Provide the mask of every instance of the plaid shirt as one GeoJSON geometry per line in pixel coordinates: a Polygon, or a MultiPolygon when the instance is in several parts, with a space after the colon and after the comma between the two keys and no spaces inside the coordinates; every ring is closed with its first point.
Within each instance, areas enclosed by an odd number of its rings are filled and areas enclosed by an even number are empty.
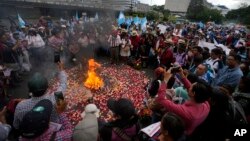
{"type": "Polygon", "coordinates": [[[61,114],[59,117],[59,121],[57,123],[61,124],[62,126],[59,131],[56,131],[56,129],[52,127],[54,126],[49,126],[49,127],[43,134],[38,137],[34,139],[27,139],[20,137],[20,141],[50,141],[52,136],[54,132],[56,132],[55,135],[54,141],[71,141],[72,139],[73,131],[73,127],[70,122],[68,118],[67,119],[66,114],[61,114]]]}
{"type": "MultiPolygon", "coordinates": [[[[56,102],[54,95],[55,94],[49,93],[46,94],[40,97],[33,97],[29,99],[21,101],[17,106],[15,110],[13,126],[17,129],[19,129],[20,124],[22,120],[26,113],[30,111],[37,103],[43,99],[49,99],[53,104],[54,105],[52,111],[51,120],[52,122],[56,122],[58,119],[58,115],[55,108],[56,102]]],[[[63,71],[62,70],[59,74],[59,80],[60,84],[57,89],[57,91],[60,91],[65,92],[67,85],[67,77],[65,72],[63,71]]]]}
{"type": "Polygon", "coordinates": [[[60,38],[53,36],[49,38],[48,42],[49,46],[51,46],[54,50],[55,51],[60,51],[61,46],[64,44],[64,39],[62,38],[60,38]]]}
{"type": "Polygon", "coordinates": [[[119,35],[115,36],[110,35],[108,39],[108,43],[110,44],[110,47],[116,47],[120,45],[121,43],[121,39],[119,35]]]}

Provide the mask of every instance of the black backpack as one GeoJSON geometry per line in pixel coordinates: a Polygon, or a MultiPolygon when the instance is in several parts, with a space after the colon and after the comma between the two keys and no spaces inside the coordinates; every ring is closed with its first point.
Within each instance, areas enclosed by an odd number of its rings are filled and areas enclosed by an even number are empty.
{"type": "Polygon", "coordinates": [[[246,125],[247,123],[246,117],[243,109],[239,103],[234,100],[230,100],[229,102],[227,115],[226,119],[232,128],[233,127],[241,127],[246,125]]]}
{"type": "Polygon", "coordinates": [[[224,66],[224,65],[223,61],[219,60],[216,60],[213,64],[213,65],[218,62],[218,70],[222,69],[224,66]]]}
{"type": "Polygon", "coordinates": [[[250,115],[250,94],[248,93],[236,93],[234,96],[235,101],[237,101],[242,107],[246,115],[246,116],[250,115]]]}
{"type": "Polygon", "coordinates": [[[139,133],[140,129],[140,125],[138,121],[135,125],[136,126],[136,130],[137,134],[136,135],[132,137],[127,135],[123,130],[123,129],[116,127],[115,126],[112,130],[124,141],[140,141],[139,133]]]}

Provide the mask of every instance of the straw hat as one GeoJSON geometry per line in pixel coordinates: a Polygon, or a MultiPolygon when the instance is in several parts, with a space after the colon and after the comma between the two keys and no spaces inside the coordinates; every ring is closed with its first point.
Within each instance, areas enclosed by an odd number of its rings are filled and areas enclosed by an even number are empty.
{"type": "Polygon", "coordinates": [[[40,30],[46,29],[42,26],[41,26],[37,29],[40,30]]]}
{"type": "Polygon", "coordinates": [[[121,32],[122,33],[127,33],[127,30],[126,29],[122,29],[121,32]]]}
{"type": "Polygon", "coordinates": [[[132,31],[132,36],[137,36],[137,31],[133,30],[135,31],[132,31]]]}
{"type": "Polygon", "coordinates": [[[173,43],[172,39],[166,39],[164,42],[166,43],[173,44],[173,43]]]}
{"type": "Polygon", "coordinates": [[[178,44],[186,44],[185,40],[181,39],[179,39],[178,42],[178,44]]]}

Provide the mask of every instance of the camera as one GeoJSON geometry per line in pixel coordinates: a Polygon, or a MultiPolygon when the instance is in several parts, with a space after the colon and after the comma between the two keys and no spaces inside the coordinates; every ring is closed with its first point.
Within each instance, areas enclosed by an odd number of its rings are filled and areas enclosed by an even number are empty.
{"type": "Polygon", "coordinates": [[[171,69],[171,72],[172,74],[180,72],[180,67],[175,67],[171,69]]]}

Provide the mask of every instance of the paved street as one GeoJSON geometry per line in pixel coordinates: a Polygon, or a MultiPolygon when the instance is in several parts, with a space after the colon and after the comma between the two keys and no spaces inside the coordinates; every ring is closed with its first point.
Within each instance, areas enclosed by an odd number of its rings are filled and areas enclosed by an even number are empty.
{"type": "MultiPolygon", "coordinates": [[[[20,85],[14,88],[12,88],[7,92],[14,98],[28,98],[28,94],[29,94],[27,85],[28,81],[32,76],[34,73],[39,72],[43,74],[48,80],[50,80],[55,77],[57,70],[57,66],[53,61],[53,54],[50,54],[53,52],[48,46],[46,50],[47,52],[44,58],[44,62],[43,63],[39,63],[39,65],[35,65],[33,61],[31,56],[31,61],[33,65],[32,69],[30,72],[23,76],[23,81],[20,83],[18,84],[20,85]]],[[[69,57],[63,57],[62,61],[63,60],[64,60],[65,66],[66,69],[74,67],[76,64],[71,63],[69,57]]],[[[109,61],[108,57],[97,57],[99,58],[94,58],[99,62],[104,63],[109,61]]],[[[88,54],[93,54],[93,50],[90,49],[86,52],[82,53],[82,55],[78,55],[83,57],[86,56],[94,56],[88,54]]],[[[151,77],[153,76],[152,69],[144,69],[141,71],[145,71],[148,76],[151,77]]],[[[85,61],[89,59],[85,58],[84,57],[85,61]]],[[[86,63],[86,66],[83,65],[83,67],[86,67],[87,65],[86,63]]],[[[79,61],[81,60],[79,59],[78,59],[79,61]]]]}

